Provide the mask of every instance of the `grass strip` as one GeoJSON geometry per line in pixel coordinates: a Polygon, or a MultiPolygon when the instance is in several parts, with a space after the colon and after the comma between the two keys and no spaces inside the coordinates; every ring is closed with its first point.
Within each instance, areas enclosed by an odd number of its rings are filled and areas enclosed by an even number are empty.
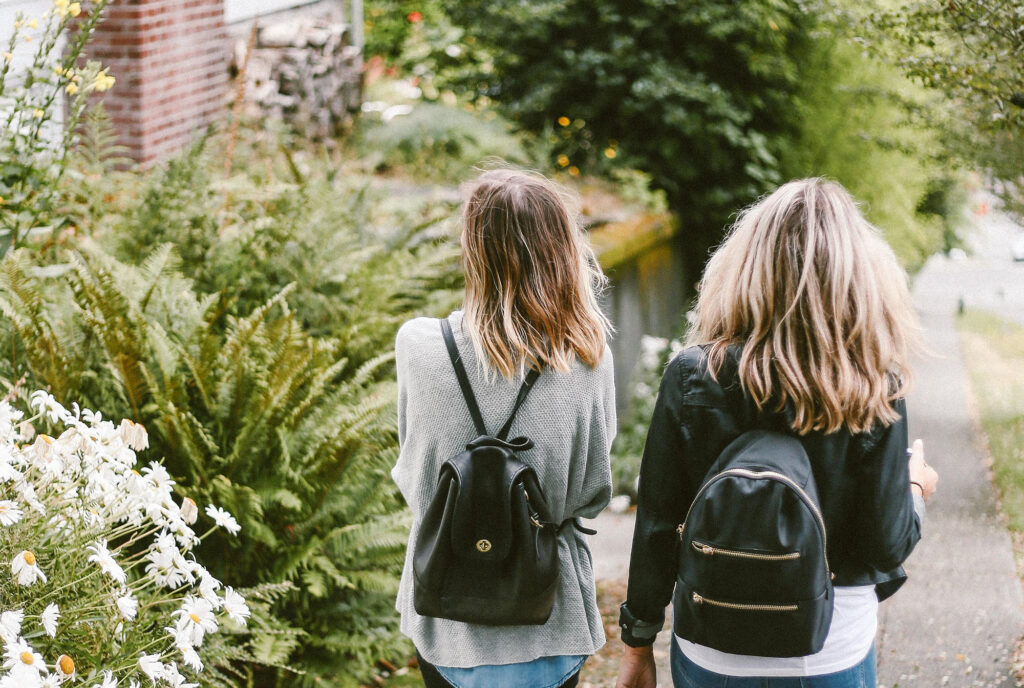
{"type": "Polygon", "coordinates": [[[969,309],[958,318],[957,324],[973,393],[982,426],[987,438],[993,462],[994,478],[1010,528],[1019,544],[1024,528],[1024,327],[985,311],[969,309]]]}

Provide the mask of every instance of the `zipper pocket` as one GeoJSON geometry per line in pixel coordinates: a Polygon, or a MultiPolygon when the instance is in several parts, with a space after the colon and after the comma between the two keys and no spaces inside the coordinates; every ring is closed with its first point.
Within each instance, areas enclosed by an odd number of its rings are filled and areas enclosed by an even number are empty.
{"type": "Polygon", "coordinates": [[[800,552],[793,552],[773,554],[748,552],[721,548],[697,541],[693,540],[692,545],[695,550],[705,555],[719,555],[740,558],[764,561],[783,561],[799,559],[801,555],[800,552]]]}
{"type": "Polygon", "coordinates": [[[823,516],[808,494],[789,477],[774,471],[757,471],[741,468],[736,468],[723,471],[705,482],[698,491],[691,503],[686,514],[684,521],[675,528],[680,540],[684,539],[685,528],[698,497],[713,483],[722,478],[732,475],[738,475],[754,479],[771,479],[785,484],[795,491],[815,517],[818,523],[822,539],[824,563],[832,578],[836,577],[828,564],[827,553],[827,536],[823,516]]]}
{"type": "Polygon", "coordinates": [[[696,592],[692,592],[692,598],[693,602],[700,605],[706,604],[727,609],[743,611],[778,612],[794,612],[799,610],[798,605],[777,605],[749,604],[725,602],[711,599],[702,596],[696,592]]]}

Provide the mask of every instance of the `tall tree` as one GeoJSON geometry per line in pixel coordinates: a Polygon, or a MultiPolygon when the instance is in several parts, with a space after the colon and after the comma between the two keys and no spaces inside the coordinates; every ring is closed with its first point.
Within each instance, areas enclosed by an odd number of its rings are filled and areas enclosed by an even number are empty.
{"type": "Polygon", "coordinates": [[[546,136],[552,144],[554,161],[572,171],[600,168],[610,160],[650,172],[656,186],[665,190],[671,207],[679,213],[690,248],[690,275],[699,274],[709,246],[716,242],[731,213],[779,182],[779,147],[799,127],[789,101],[797,89],[800,57],[807,41],[807,18],[795,0],[597,0],[442,0],[451,19],[465,29],[467,38],[490,47],[494,59],[463,84],[475,96],[496,100],[503,111],[525,129],[546,136]]]}

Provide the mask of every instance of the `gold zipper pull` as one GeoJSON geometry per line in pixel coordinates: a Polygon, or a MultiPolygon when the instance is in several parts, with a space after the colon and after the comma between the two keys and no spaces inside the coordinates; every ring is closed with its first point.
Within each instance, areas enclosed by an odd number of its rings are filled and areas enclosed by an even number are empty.
{"type": "Polygon", "coordinates": [[[703,597],[696,592],[693,592],[692,595],[692,599],[694,603],[699,604],[703,604],[703,597]]]}
{"type": "Polygon", "coordinates": [[[677,533],[681,541],[683,537],[685,527],[685,523],[684,523],[682,524],[677,525],[676,530],[677,533]]]}

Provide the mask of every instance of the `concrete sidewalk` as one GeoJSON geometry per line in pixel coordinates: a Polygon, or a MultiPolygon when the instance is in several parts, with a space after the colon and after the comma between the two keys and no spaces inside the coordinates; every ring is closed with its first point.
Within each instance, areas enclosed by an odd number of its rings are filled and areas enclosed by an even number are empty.
{"type": "Polygon", "coordinates": [[[916,362],[917,383],[908,401],[911,437],[925,438],[927,460],[940,472],[939,492],[929,505],[924,538],[906,566],[910,579],[898,595],[882,606],[880,632],[877,640],[880,686],[1014,686],[1010,659],[1022,631],[1021,589],[1015,566],[1011,539],[998,517],[995,495],[986,465],[987,453],[971,411],[966,376],[954,320],[957,302],[964,290],[963,267],[937,257],[930,262],[915,281],[915,301],[924,326],[927,344],[938,356],[916,362]]]}
{"type": "MultiPolygon", "coordinates": [[[[940,472],[939,492],[929,505],[924,538],[906,565],[910,580],[896,596],[882,605],[876,645],[879,659],[879,685],[886,688],[991,687],[1021,686],[1012,677],[1011,656],[1023,630],[1021,586],[1015,568],[1012,543],[998,516],[995,496],[986,465],[987,456],[980,433],[971,415],[967,380],[953,319],[957,303],[969,281],[960,280],[965,266],[936,258],[917,277],[915,297],[929,347],[939,355],[916,363],[916,385],[909,400],[911,436],[925,439],[927,460],[940,472]]],[[[594,522],[599,534],[592,541],[597,579],[624,580],[628,574],[628,560],[633,524],[633,515],[604,513],[594,522]]],[[[665,660],[668,633],[662,633],[659,644],[659,687],[672,685],[665,660]]]]}

